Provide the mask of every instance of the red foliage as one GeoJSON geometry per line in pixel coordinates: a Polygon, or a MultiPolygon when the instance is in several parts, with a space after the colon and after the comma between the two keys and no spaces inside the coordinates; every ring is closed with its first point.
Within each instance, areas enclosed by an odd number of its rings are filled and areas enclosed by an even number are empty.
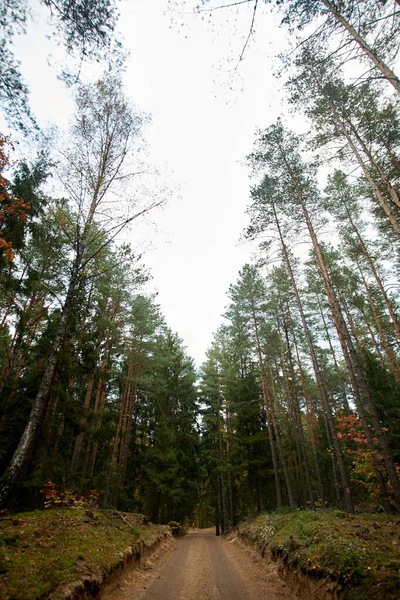
{"type": "Polygon", "coordinates": [[[3,170],[10,165],[10,161],[7,149],[7,144],[12,150],[12,146],[7,138],[0,134],[0,256],[3,252],[10,262],[15,258],[15,254],[12,248],[12,242],[7,240],[7,236],[10,220],[26,222],[27,216],[27,212],[30,208],[30,204],[15,196],[12,191],[10,182],[2,175],[3,170]]]}
{"type": "Polygon", "coordinates": [[[357,454],[360,448],[368,443],[365,437],[359,418],[356,415],[353,414],[337,418],[338,424],[336,428],[338,431],[337,436],[340,441],[346,445],[346,451],[350,454],[357,454]]]}
{"type": "Polygon", "coordinates": [[[352,463],[352,469],[350,475],[351,479],[358,482],[369,494],[374,501],[379,502],[382,491],[377,483],[372,458],[373,453],[380,464],[382,461],[382,457],[378,450],[378,441],[376,437],[372,437],[375,448],[372,453],[369,448],[360,420],[356,415],[353,414],[337,418],[338,424],[336,426],[338,438],[342,444],[346,453],[351,457],[352,463]]]}
{"type": "Polygon", "coordinates": [[[51,480],[47,480],[43,487],[44,488],[39,491],[44,495],[45,501],[45,506],[47,507],[53,504],[56,499],[58,498],[59,494],[58,490],[57,490],[55,485],[51,480]]]}
{"type": "Polygon", "coordinates": [[[95,490],[90,490],[88,496],[89,497],[78,497],[77,494],[70,490],[65,490],[63,493],[57,490],[56,486],[51,480],[47,480],[40,491],[44,496],[45,501],[44,504],[45,508],[68,507],[90,507],[92,508],[97,506],[99,498],[99,493],[95,490]]]}

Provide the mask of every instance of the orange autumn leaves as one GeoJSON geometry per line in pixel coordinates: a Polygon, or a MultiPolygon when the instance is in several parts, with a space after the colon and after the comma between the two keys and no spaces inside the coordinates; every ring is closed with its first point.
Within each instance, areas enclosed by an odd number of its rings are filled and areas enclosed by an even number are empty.
{"type": "Polygon", "coordinates": [[[12,225],[19,221],[26,222],[27,216],[27,212],[30,208],[30,204],[15,196],[12,190],[10,182],[1,174],[9,166],[10,162],[7,146],[12,148],[10,143],[4,135],[0,134],[0,257],[4,254],[9,261],[13,261],[15,256],[9,236],[12,225]]]}
{"type": "MultiPolygon", "coordinates": [[[[345,451],[352,461],[351,476],[352,480],[358,482],[375,502],[380,504],[383,495],[383,491],[377,483],[373,465],[372,454],[368,448],[368,444],[364,434],[360,419],[354,414],[338,417],[336,426],[337,432],[337,437],[344,446],[345,451]]],[[[374,454],[379,464],[383,467],[382,462],[383,457],[378,449],[378,441],[376,437],[373,437],[373,442],[375,446],[374,454]]],[[[383,473],[388,492],[392,495],[392,488],[384,468],[383,473]]],[[[397,468],[400,476],[400,465],[397,468]]]]}

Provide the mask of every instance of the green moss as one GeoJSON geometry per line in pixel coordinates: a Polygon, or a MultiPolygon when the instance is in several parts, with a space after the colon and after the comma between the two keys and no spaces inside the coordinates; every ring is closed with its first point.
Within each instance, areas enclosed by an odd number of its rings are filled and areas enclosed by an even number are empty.
{"type": "Polygon", "coordinates": [[[239,528],[239,533],[254,542],[263,554],[268,549],[274,558],[280,559],[290,567],[299,569],[304,573],[316,578],[329,578],[336,582],[346,600],[360,600],[367,597],[371,600],[398,600],[400,585],[400,571],[399,522],[394,518],[379,514],[349,515],[340,511],[323,511],[319,512],[303,511],[287,514],[280,511],[242,524],[239,528]]]}
{"type": "Polygon", "coordinates": [[[83,509],[61,509],[19,514],[0,522],[0,597],[22,600],[38,600],[47,596],[58,587],[93,573],[105,573],[114,565],[118,564],[128,549],[135,548],[145,541],[157,538],[161,529],[151,525],[138,527],[134,522],[129,523],[129,514],[123,519],[111,519],[111,513],[99,511],[87,511],[83,509]]]}

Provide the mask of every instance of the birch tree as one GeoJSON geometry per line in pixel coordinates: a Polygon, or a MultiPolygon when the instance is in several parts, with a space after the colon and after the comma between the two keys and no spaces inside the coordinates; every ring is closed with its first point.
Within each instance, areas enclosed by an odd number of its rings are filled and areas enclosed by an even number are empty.
{"type": "Polygon", "coordinates": [[[45,411],[49,393],[59,354],[66,335],[68,324],[86,280],[86,269],[95,256],[117,236],[125,227],[150,210],[161,204],[161,199],[153,198],[146,204],[139,206],[139,199],[135,191],[132,171],[124,171],[134,144],[138,140],[144,117],[133,111],[124,96],[121,82],[118,78],[108,75],[94,85],[82,86],[77,93],[77,111],[71,130],[71,142],[63,152],[64,169],[59,169],[60,181],[75,210],[75,222],[70,239],[71,248],[70,252],[71,262],[63,296],[60,300],[60,315],[53,341],[53,345],[24,431],[9,465],[1,480],[0,493],[0,505],[6,505],[7,499],[29,464],[45,411]],[[126,200],[116,202],[115,191],[127,193],[126,200]],[[126,185],[129,180],[131,188],[117,188],[122,180],[126,185]]]}

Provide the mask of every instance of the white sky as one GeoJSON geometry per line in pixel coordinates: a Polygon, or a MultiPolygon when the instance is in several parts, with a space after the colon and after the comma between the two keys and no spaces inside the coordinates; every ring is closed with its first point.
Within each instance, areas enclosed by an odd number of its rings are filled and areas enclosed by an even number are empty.
{"type": "MultiPolygon", "coordinates": [[[[230,284],[236,281],[239,270],[250,257],[251,247],[237,244],[246,222],[245,211],[248,199],[249,184],[248,171],[240,163],[251,150],[256,128],[264,128],[276,119],[282,110],[279,84],[272,74],[279,64],[272,60],[281,47],[285,30],[277,28],[278,20],[264,14],[259,15],[256,34],[238,71],[233,72],[247,34],[251,18],[249,7],[241,7],[238,24],[230,10],[216,11],[212,27],[190,15],[182,16],[168,11],[167,0],[123,0],[119,28],[131,53],[125,80],[127,94],[136,105],[152,115],[152,123],[148,132],[149,152],[151,159],[171,181],[172,193],[165,208],[152,215],[153,226],[144,224],[131,233],[133,246],[138,236],[151,238],[152,248],[144,257],[144,262],[152,271],[154,288],[158,290],[158,301],[169,326],[181,336],[189,353],[200,367],[213,334],[222,322],[221,315],[227,302],[225,294],[230,284]]],[[[49,52],[57,52],[44,34],[39,8],[34,10],[35,24],[18,42],[17,49],[24,76],[31,90],[31,106],[40,124],[53,123],[65,128],[74,106],[63,86],[56,78],[56,70],[47,64],[49,52]]]]}

